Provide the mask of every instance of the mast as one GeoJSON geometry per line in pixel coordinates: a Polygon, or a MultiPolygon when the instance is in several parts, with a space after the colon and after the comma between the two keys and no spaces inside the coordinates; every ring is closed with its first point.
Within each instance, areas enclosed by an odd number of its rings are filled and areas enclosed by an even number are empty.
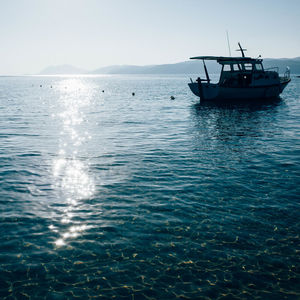
{"type": "Polygon", "coordinates": [[[245,57],[244,52],[245,51],[247,51],[247,49],[243,49],[240,43],[238,42],[239,49],[235,50],[237,51],[241,51],[242,57],[245,57]]]}
{"type": "Polygon", "coordinates": [[[231,52],[229,38],[228,32],[226,29],[227,40],[229,53],[229,54],[231,58],[231,52]]]}
{"type": "Polygon", "coordinates": [[[210,79],[209,76],[205,62],[204,58],[203,61],[203,63],[206,76],[207,82],[210,83],[210,79]]]}

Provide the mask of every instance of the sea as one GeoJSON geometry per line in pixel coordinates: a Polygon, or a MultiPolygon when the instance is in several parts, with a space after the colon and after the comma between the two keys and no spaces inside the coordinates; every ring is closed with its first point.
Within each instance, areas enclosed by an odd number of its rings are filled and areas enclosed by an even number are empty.
{"type": "Polygon", "coordinates": [[[300,299],[300,105],[300,79],[295,76],[279,98],[266,101],[211,103],[201,103],[188,88],[189,77],[185,75],[125,75],[79,76],[34,76],[0,77],[0,299],[274,299],[300,299]]]}

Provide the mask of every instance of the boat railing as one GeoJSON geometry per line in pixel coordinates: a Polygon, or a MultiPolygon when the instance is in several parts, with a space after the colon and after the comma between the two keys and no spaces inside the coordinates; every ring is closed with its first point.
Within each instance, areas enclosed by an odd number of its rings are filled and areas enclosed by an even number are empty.
{"type": "Polygon", "coordinates": [[[290,81],[290,68],[288,67],[286,67],[286,70],[284,74],[284,80],[288,81],[289,79],[290,81]]]}
{"type": "MultiPolygon", "coordinates": [[[[196,80],[196,82],[206,82],[210,83],[210,79],[201,79],[199,76],[196,80]]],[[[192,84],[193,83],[194,83],[191,77],[190,79],[192,84]]]]}

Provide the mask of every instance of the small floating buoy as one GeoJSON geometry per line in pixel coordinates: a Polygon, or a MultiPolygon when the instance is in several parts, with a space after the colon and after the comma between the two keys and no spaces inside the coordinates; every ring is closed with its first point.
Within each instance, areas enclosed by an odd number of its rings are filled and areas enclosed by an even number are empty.
{"type": "Polygon", "coordinates": [[[104,90],[102,90],[102,93],[104,93],[104,90]]]}
{"type": "Polygon", "coordinates": [[[135,96],[135,93],[133,91],[132,96],[135,96]]]}
{"type": "Polygon", "coordinates": [[[42,85],[39,86],[42,87],[42,85]]]}
{"type": "Polygon", "coordinates": [[[171,96],[170,99],[173,100],[176,98],[173,96],[171,96]]]}

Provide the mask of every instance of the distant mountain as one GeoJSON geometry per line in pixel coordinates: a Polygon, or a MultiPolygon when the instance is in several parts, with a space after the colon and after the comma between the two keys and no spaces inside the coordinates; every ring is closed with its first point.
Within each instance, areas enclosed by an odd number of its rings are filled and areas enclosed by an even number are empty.
{"type": "MultiPolygon", "coordinates": [[[[100,68],[89,73],[94,74],[196,74],[204,72],[201,61],[190,60],[192,61],[187,61],[173,64],[151,65],[141,66],[127,65],[123,65],[111,66],[100,68]]],[[[268,58],[264,59],[263,63],[265,68],[278,67],[280,73],[284,73],[288,65],[292,73],[296,74],[300,74],[300,56],[295,58],[290,58],[272,59],[268,58]]],[[[220,65],[214,61],[207,61],[206,63],[208,71],[211,73],[220,73],[220,65]]]]}
{"type": "MultiPolygon", "coordinates": [[[[128,65],[116,65],[99,68],[93,71],[88,71],[69,65],[50,66],[39,73],[43,75],[66,74],[185,74],[189,75],[196,74],[203,74],[204,72],[202,62],[196,60],[187,61],[173,64],[149,65],[144,66],[128,65]]],[[[279,67],[280,74],[284,73],[287,66],[289,66],[292,74],[300,74],[300,56],[295,58],[286,58],[274,59],[268,58],[264,59],[264,67],[267,68],[275,67],[279,67]]],[[[206,63],[208,71],[212,74],[220,72],[220,65],[214,61],[207,61],[206,63]]]]}
{"type": "MultiPolygon", "coordinates": [[[[91,72],[93,74],[192,74],[199,73],[202,68],[201,64],[197,61],[186,61],[182,62],[173,64],[151,65],[142,66],[128,65],[122,65],[110,66],[97,69],[91,72]]],[[[212,73],[220,69],[217,63],[211,61],[207,64],[213,66],[212,73]]]]}
{"type": "Polygon", "coordinates": [[[50,66],[42,70],[39,74],[42,75],[48,75],[65,74],[83,74],[87,73],[87,71],[73,66],[71,65],[59,65],[55,66],[50,66]]]}
{"type": "Polygon", "coordinates": [[[126,65],[115,65],[111,66],[103,67],[90,72],[92,74],[140,74],[145,73],[145,69],[146,71],[149,66],[144,66],[126,65]]]}
{"type": "Polygon", "coordinates": [[[279,72],[281,73],[285,72],[287,65],[290,69],[291,73],[298,74],[300,74],[300,57],[295,57],[297,58],[289,58],[271,59],[267,58],[263,61],[265,69],[266,68],[273,67],[277,67],[279,68],[279,72]]]}

